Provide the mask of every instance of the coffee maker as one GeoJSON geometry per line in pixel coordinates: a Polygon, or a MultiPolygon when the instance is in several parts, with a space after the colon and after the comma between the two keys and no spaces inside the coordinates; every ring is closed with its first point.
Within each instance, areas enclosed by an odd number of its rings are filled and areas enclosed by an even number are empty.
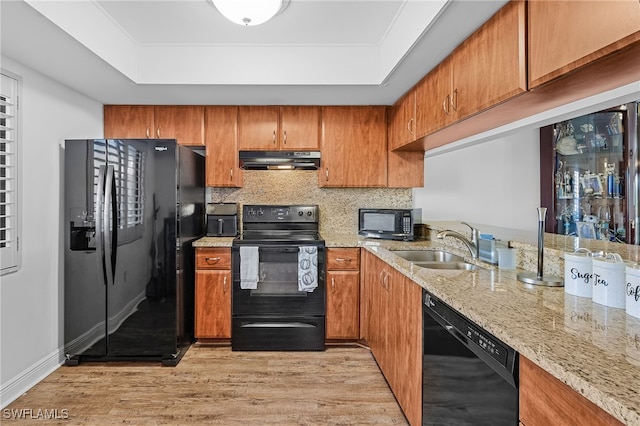
{"type": "Polygon", "coordinates": [[[222,237],[236,237],[238,230],[238,203],[209,203],[206,210],[207,220],[207,236],[222,237]]]}

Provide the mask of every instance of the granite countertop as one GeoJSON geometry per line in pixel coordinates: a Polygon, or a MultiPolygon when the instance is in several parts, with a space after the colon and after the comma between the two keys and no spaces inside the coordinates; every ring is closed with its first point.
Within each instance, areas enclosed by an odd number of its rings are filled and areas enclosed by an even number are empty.
{"type": "MultiPolygon", "coordinates": [[[[625,424],[640,425],[640,320],[626,314],[624,309],[610,308],[594,303],[589,299],[566,294],[563,288],[531,286],[516,280],[516,270],[501,270],[484,264],[485,269],[470,271],[454,271],[432,270],[415,267],[409,262],[393,254],[391,249],[400,247],[364,244],[363,246],[464,315],[502,340],[523,355],[625,424]]],[[[415,244],[412,248],[443,249],[443,244],[427,242],[415,244]]]]}
{"type": "MultiPolygon", "coordinates": [[[[370,251],[465,316],[490,332],[523,355],[625,424],[640,424],[640,320],[626,314],[624,309],[610,308],[594,303],[589,299],[566,294],[563,288],[538,287],[525,284],[516,279],[516,270],[502,270],[470,258],[468,251],[440,241],[399,242],[367,239],[352,235],[323,235],[327,247],[361,247],[370,251]],[[462,256],[484,268],[471,271],[433,270],[415,267],[409,262],[393,254],[394,249],[443,249],[462,256]]],[[[212,247],[231,246],[231,238],[205,237],[195,242],[193,247],[212,247]]],[[[564,239],[551,239],[544,244],[553,252],[573,251],[573,246],[564,239]]],[[[637,259],[638,251],[633,247],[628,259],[637,259]]],[[[525,251],[527,247],[518,247],[525,251]]]]}

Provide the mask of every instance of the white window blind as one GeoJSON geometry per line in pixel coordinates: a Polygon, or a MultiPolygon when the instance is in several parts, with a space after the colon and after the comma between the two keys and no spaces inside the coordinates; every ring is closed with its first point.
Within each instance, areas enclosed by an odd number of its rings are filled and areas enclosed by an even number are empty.
{"type": "Polygon", "coordinates": [[[0,275],[17,270],[19,266],[19,251],[18,172],[18,80],[2,72],[1,76],[0,93],[0,275]]]}

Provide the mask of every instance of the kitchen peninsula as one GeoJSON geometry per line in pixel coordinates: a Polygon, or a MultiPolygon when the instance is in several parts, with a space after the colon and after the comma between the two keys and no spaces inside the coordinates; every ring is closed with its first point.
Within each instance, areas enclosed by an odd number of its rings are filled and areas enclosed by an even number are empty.
{"type": "MultiPolygon", "coordinates": [[[[367,240],[354,235],[326,234],[324,238],[328,247],[358,247],[375,255],[420,286],[428,290],[465,316],[496,336],[515,349],[525,358],[625,425],[640,424],[640,320],[625,314],[625,310],[609,308],[593,303],[588,299],[569,295],[561,288],[533,287],[517,281],[515,270],[502,270],[469,258],[467,250],[434,239],[412,242],[398,242],[367,240]],[[482,267],[472,271],[430,270],[416,267],[393,253],[396,249],[421,249],[428,250],[444,249],[462,255],[470,262],[476,263],[482,267]]],[[[573,238],[548,234],[545,246],[548,267],[556,273],[562,270],[562,253],[574,250],[573,245],[579,243],[573,238]]],[[[515,243],[511,244],[519,250],[518,269],[535,270],[535,244],[515,243]]],[[[626,259],[637,261],[640,257],[640,249],[636,246],[619,245],[620,252],[626,259]]],[[[226,246],[227,241],[206,237],[193,244],[197,247],[226,246]]],[[[521,421],[524,412],[521,404],[521,421]]]]}

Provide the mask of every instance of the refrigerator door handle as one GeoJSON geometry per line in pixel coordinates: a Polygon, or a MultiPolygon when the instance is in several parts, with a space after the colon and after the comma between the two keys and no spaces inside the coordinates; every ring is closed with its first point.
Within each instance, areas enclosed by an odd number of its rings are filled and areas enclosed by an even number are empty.
{"type": "Polygon", "coordinates": [[[104,200],[105,182],[106,166],[100,166],[98,173],[98,180],[96,194],[95,193],[96,201],[96,212],[95,216],[96,242],[97,265],[98,269],[99,284],[106,285],[106,276],[104,242],[104,232],[103,228],[104,210],[105,198],[104,200]]]}
{"type": "Polygon", "coordinates": [[[108,285],[115,285],[114,279],[117,243],[116,237],[117,233],[117,209],[116,196],[114,174],[114,170],[113,166],[107,166],[106,171],[104,194],[104,203],[102,212],[103,216],[104,230],[104,252],[106,283],[108,285]],[[109,219],[111,216],[111,222],[109,219]]]}

